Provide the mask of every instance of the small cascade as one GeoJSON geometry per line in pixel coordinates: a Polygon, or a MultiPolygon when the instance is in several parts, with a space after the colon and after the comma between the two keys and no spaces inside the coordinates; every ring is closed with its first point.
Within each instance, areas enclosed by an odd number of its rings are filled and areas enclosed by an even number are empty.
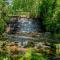
{"type": "Polygon", "coordinates": [[[28,32],[26,33],[33,32],[37,32],[41,31],[40,26],[42,26],[38,24],[40,23],[36,20],[24,18],[22,18],[18,20],[18,32],[28,32]]]}
{"type": "Polygon", "coordinates": [[[9,40],[10,39],[12,41],[17,41],[22,43],[23,45],[23,42],[29,41],[40,42],[46,40],[45,34],[43,32],[42,34],[41,23],[39,20],[35,20],[31,18],[26,18],[24,17],[15,19],[17,18],[15,17],[13,17],[13,18],[9,24],[8,27],[10,27],[10,31],[8,33],[7,31],[6,38],[7,36],[9,40]]]}

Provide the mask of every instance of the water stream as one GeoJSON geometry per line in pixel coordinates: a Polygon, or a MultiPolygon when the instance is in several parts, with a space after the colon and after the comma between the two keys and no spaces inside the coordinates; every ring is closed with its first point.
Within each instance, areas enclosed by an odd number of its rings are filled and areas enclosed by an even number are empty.
{"type": "MultiPolygon", "coordinates": [[[[11,22],[9,25],[11,29],[10,33],[12,34],[6,34],[6,35],[8,38],[9,39],[12,41],[16,41],[20,42],[24,41],[23,42],[30,40],[39,41],[45,41],[47,39],[50,34],[50,32],[48,32],[42,33],[41,30],[42,32],[41,26],[42,28],[40,20],[36,20],[29,18],[24,18],[26,17],[22,18],[24,17],[17,19],[16,19],[14,23],[14,20],[12,21],[11,22]]],[[[51,42],[55,42],[60,40],[54,39],[50,39],[47,41],[51,42]]]]}
{"type": "Polygon", "coordinates": [[[10,33],[11,31],[11,34],[8,34],[6,35],[10,40],[15,41],[13,40],[21,42],[23,41],[24,42],[30,40],[38,41],[39,40],[43,41],[44,40],[43,36],[44,38],[44,34],[40,32],[42,31],[41,26],[41,22],[39,20],[35,20],[30,18],[24,18],[26,17],[22,18],[24,17],[20,18],[17,20],[14,21],[16,22],[12,21],[11,22],[9,25],[11,29],[10,33]]]}
{"type": "Polygon", "coordinates": [[[21,32],[37,32],[41,31],[41,27],[40,29],[41,26],[39,21],[37,20],[30,19],[24,18],[20,18],[22,19],[19,19],[17,23],[18,25],[18,31],[21,32]]]}

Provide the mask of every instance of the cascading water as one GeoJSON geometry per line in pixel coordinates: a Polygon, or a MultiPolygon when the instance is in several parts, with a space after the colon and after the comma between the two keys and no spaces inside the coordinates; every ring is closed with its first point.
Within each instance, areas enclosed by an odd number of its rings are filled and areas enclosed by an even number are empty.
{"type": "Polygon", "coordinates": [[[40,30],[40,26],[42,26],[38,24],[40,23],[36,20],[24,18],[20,18],[22,19],[19,19],[17,23],[18,23],[18,31],[21,32],[28,32],[26,33],[33,32],[39,32],[40,30]]]}
{"type": "Polygon", "coordinates": [[[14,19],[13,22],[9,24],[10,26],[10,28],[12,28],[10,32],[13,32],[9,35],[10,34],[7,35],[10,40],[12,41],[15,40],[13,41],[23,42],[21,43],[28,41],[28,40],[32,41],[30,40],[39,41],[37,40],[42,41],[44,40],[42,40],[44,36],[44,34],[40,32],[42,31],[41,27],[41,22],[39,20],[35,20],[30,18],[21,17],[23,18],[16,19],[14,23],[14,19]],[[12,35],[12,33],[13,33],[13,34],[12,35]],[[42,36],[43,36],[43,37],[42,38],[42,36]]]}

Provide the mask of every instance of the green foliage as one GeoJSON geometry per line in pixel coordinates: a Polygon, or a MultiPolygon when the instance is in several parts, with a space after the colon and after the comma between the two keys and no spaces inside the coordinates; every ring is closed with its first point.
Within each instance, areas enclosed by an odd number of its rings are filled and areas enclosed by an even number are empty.
{"type": "Polygon", "coordinates": [[[48,3],[48,11],[46,15],[44,24],[46,25],[46,30],[48,31],[55,32],[56,30],[55,26],[56,28],[56,21],[54,17],[55,10],[56,6],[56,0],[52,1],[51,0],[50,6],[48,3]],[[51,5],[51,3],[52,3],[52,4],[51,5]]]}
{"type": "Polygon", "coordinates": [[[50,0],[42,0],[43,4],[42,2],[42,6],[41,4],[39,8],[40,12],[39,10],[40,14],[41,15],[39,15],[42,20],[43,20],[43,24],[45,27],[46,31],[49,31],[53,33],[60,32],[59,29],[60,31],[59,25],[60,27],[60,21],[58,24],[59,19],[60,18],[58,18],[60,14],[59,12],[60,11],[56,9],[59,9],[57,2],[59,0],[52,0],[54,1],[50,0]]]}
{"type": "Polygon", "coordinates": [[[60,11],[58,11],[56,18],[57,21],[56,22],[57,33],[59,33],[60,31],[60,11]]]}
{"type": "Polygon", "coordinates": [[[33,4],[34,2],[34,0],[13,0],[13,4],[12,2],[13,7],[12,7],[16,14],[16,11],[28,12],[29,11],[30,12],[33,4]]]}
{"type": "Polygon", "coordinates": [[[0,33],[4,32],[6,24],[6,22],[10,19],[8,17],[9,11],[8,6],[6,2],[6,0],[0,0],[0,33]]]}
{"type": "Polygon", "coordinates": [[[35,52],[37,51],[32,51],[29,47],[28,51],[26,51],[25,55],[21,56],[20,54],[20,57],[13,57],[6,53],[7,52],[3,52],[1,53],[0,51],[0,59],[5,60],[3,59],[10,60],[47,60],[47,58],[44,58],[42,54],[40,53],[35,52]]]}
{"type": "Polygon", "coordinates": [[[5,24],[4,20],[0,20],[0,33],[2,33],[3,32],[5,28],[5,24]]]}
{"type": "Polygon", "coordinates": [[[32,56],[31,60],[47,60],[46,57],[45,59],[41,53],[33,52],[32,51],[32,56]]]}
{"type": "Polygon", "coordinates": [[[23,12],[30,12],[31,17],[32,16],[36,16],[38,12],[38,6],[40,2],[40,0],[13,0],[12,4],[13,6],[12,7],[14,11],[14,14],[16,14],[16,11],[23,12]]]}

